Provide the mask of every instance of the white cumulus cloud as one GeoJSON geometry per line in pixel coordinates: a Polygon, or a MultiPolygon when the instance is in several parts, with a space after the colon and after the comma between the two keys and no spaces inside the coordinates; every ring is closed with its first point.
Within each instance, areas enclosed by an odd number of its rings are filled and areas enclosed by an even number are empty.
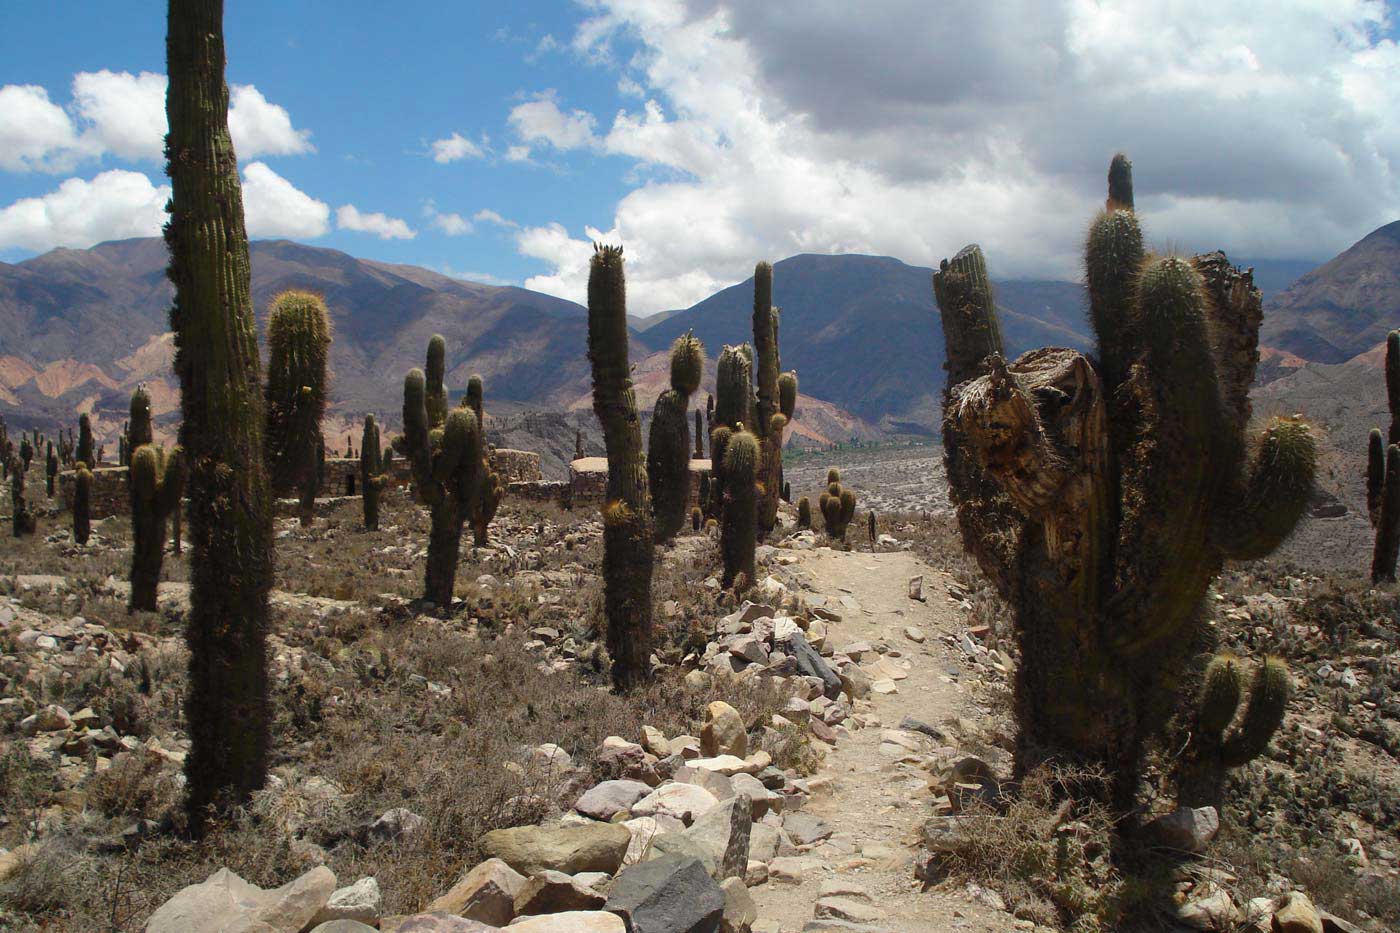
{"type": "Polygon", "coordinates": [[[17,248],[41,252],[58,247],[84,248],[109,240],[159,235],[166,218],[164,207],[172,191],[168,185],[156,186],[142,173],[114,169],[100,173],[90,181],[79,178],[68,178],[53,191],[42,196],[22,199],[0,210],[0,248],[17,248]]]}
{"type": "Polygon", "coordinates": [[[597,145],[595,135],[596,119],[591,113],[576,109],[566,114],[560,109],[552,93],[548,92],[513,108],[508,117],[509,126],[527,143],[545,142],[560,150],[569,150],[597,145]]]}
{"type": "Polygon", "coordinates": [[[412,239],[417,235],[403,219],[390,217],[380,212],[362,213],[354,205],[346,204],[336,210],[336,221],[339,228],[352,231],[368,233],[383,239],[412,239]]]}
{"type": "Polygon", "coordinates": [[[243,194],[247,234],[256,237],[289,237],[312,238],[326,234],[329,229],[329,206],[303,192],[262,162],[253,162],[243,168],[243,194]]]}
{"type": "Polygon", "coordinates": [[[424,206],[423,214],[432,226],[449,236],[459,236],[473,232],[473,223],[456,212],[442,212],[438,211],[433,201],[429,200],[424,206]]]}
{"type": "Polygon", "coordinates": [[[484,152],[478,144],[454,131],[450,136],[433,141],[430,146],[430,151],[434,161],[441,164],[446,164],[468,158],[483,158],[484,152]]]}
{"type": "MultiPolygon", "coordinates": [[[[68,172],[84,161],[110,156],[129,161],[161,161],[167,124],[165,109],[166,78],[163,74],[102,71],[77,73],[72,80],[72,102],[66,109],[51,101],[45,88],[29,85],[0,86],[0,168],[12,171],[68,172]]],[[[230,92],[229,127],[239,159],[313,152],[309,130],[295,128],[286,108],[272,103],[253,85],[232,85],[230,92]]]]}
{"type": "Polygon", "coordinates": [[[1167,5],[1120,0],[1019,0],[970,6],[955,17],[930,17],[922,0],[875,0],[858,6],[802,0],[589,0],[590,14],[570,43],[595,66],[615,71],[621,107],[605,122],[547,90],[509,111],[508,126],[522,145],[626,156],[634,165],[623,177],[631,190],[606,213],[573,230],[551,223],[519,231],[517,247],[548,267],[528,284],[577,301],[585,295],[589,241],[602,237],[627,247],[630,303],[635,314],[685,306],[749,274],[756,259],[779,259],[803,251],[876,253],[931,266],[971,241],[983,244],[995,275],[1077,278],[1082,231],[1103,199],[1107,160],[1119,148],[1135,158],[1138,208],[1153,244],[1190,250],[1222,247],[1253,258],[1326,258],[1400,214],[1400,114],[1393,90],[1400,85],[1400,46],[1384,36],[1391,12],[1377,0],[1279,0],[1264,17],[1242,0],[1187,0],[1167,5]],[[639,48],[623,57],[619,38],[639,48]]]}

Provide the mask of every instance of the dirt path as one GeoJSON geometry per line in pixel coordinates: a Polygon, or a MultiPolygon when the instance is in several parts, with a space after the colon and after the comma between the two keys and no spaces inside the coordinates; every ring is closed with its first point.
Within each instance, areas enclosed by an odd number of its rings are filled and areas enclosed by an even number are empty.
{"type": "Polygon", "coordinates": [[[906,715],[950,733],[947,721],[980,716],[971,692],[949,673],[964,673],[956,653],[940,636],[962,634],[962,615],[947,597],[947,576],[906,553],[841,552],[824,549],[794,552],[799,560],[786,569],[808,588],[807,598],[841,614],[841,620],[830,624],[827,640],[839,650],[852,642],[885,643],[901,655],[892,662],[912,662],[905,679],[896,681],[897,694],[871,694],[874,720],[840,740],[818,776],[830,779],[830,794],[817,794],[804,810],[828,822],[835,830],[830,840],[804,855],[821,861],[795,883],[774,879],[751,890],[760,912],[758,930],[796,933],[811,924],[810,930],[847,929],[912,933],[958,930],[993,932],[1019,929],[1010,914],[987,906],[960,890],[952,893],[922,892],[912,873],[909,857],[923,822],[931,815],[927,772],[913,763],[901,763],[902,751],[888,739],[917,742],[926,754],[940,744],[905,731],[891,735],[906,715]],[[855,908],[845,919],[851,926],[814,922],[814,910],[820,898],[835,897],[872,911],[865,917],[855,908]],[[923,575],[924,602],[908,598],[910,578],[923,575]],[[918,644],[903,633],[906,626],[920,629],[925,639],[918,644]]]}

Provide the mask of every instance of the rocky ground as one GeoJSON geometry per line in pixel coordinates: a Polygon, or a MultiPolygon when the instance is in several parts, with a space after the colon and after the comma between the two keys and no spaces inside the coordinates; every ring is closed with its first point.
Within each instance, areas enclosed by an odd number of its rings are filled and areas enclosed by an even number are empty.
{"type": "MultiPolygon", "coordinates": [[[[1108,824],[1089,812],[1069,821],[1030,791],[1008,812],[994,799],[1010,768],[1009,684],[1016,665],[1004,611],[955,547],[950,522],[915,494],[935,459],[915,449],[906,456],[841,461],[845,481],[881,513],[880,540],[832,548],[821,534],[791,528],[761,552],[760,584],[738,605],[718,591],[716,542],[699,533],[664,550],[656,582],[658,684],[630,698],[610,693],[601,651],[601,528],[592,515],[507,502],[486,549],[465,548],[453,612],[424,614],[417,605],[427,518],[401,494],[390,495],[378,533],[359,529],[358,500],[325,500],[311,529],[280,518],[272,647],[275,761],[268,789],[198,846],[181,837],[184,558],[168,553],[159,615],[125,612],[129,524],[120,517],[99,522],[87,547],[72,545],[62,513],[46,512],[41,482],[30,486],[41,515],[38,537],[0,542],[0,928],[158,930],[223,929],[584,932],[1050,930],[1108,915],[1109,906],[1085,892],[1132,890],[1103,864],[1108,824]]],[[[1216,595],[1223,625],[1242,652],[1284,653],[1299,685],[1288,721],[1270,756],[1239,773],[1227,814],[1193,814],[1183,846],[1216,834],[1210,860],[1179,859],[1155,909],[1156,928],[1221,929],[1385,929],[1400,924],[1397,745],[1395,594],[1261,566],[1232,571],[1216,595]]],[[[822,482],[829,459],[789,466],[794,491],[822,482]]]]}

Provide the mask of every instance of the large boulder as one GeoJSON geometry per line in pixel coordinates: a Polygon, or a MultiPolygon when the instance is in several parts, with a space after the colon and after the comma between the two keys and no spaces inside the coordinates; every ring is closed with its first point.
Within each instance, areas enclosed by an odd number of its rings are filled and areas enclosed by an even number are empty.
{"type": "Polygon", "coordinates": [[[336,920],[352,920],[368,925],[377,924],[380,914],[381,892],[376,879],[370,875],[357,880],[354,884],[335,890],[325,905],[313,919],[312,923],[321,924],[336,920]]]}
{"type": "Polygon", "coordinates": [[[499,927],[442,912],[428,912],[412,915],[388,917],[381,920],[379,933],[498,933],[499,927]]]}
{"type": "Polygon", "coordinates": [[[747,734],[742,717],[731,705],[722,701],[714,701],[707,706],[700,736],[702,749],[705,756],[712,757],[723,755],[732,755],[742,758],[747,754],[747,734]]]}
{"type": "Polygon", "coordinates": [[[1294,891],[1283,896],[1272,917],[1272,930],[1278,933],[1323,933],[1324,925],[1318,911],[1305,893],[1294,891]]]}
{"type": "Polygon", "coordinates": [[[571,874],[590,871],[613,873],[620,867],[632,837],[630,831],[624,826],[602,822],[568,826],[522,826],[488,832],[481,838],[481,850],[489,857],[501,859],[518,872],[527,876],[550,870],[571,874]]]}
{"type": "Polygon", "coordinates": [[[655,849],[667,854],[684,854],[701,859],[710,875],[718,881],[733,877],[743,878],[749,860],[752,813],[751,803],[747,797],[737,796],[723,802],[700,818],[680,835],[685,840],[681,847],[672,847],[668,844],[677,834],[662,835],[656,840],[655,849]]]}
{"type": "Polygon", "coordinates": [[[652,789],[648,784],[633,780],[609,780],[601,783],[584,793],[575,804],[575,810],[581,814],[605,822],[610,821],[617,813],[629,811],[636,802],[650,793],[652,789]]]}
{"type": "Polygon", "coordinates": [[[819,678],[823,684],[823,694],[827,697],[833,699],[841,693],[843,684],[840,677],[811,645],[799,630],[786,633],[787,637],[774,646],[794,658],[799,673],[805,676],[819,678]]]}
{"type": "Polygon", "coordinates": [[[492,925],[503,926],[514,917],[514,901],[526,883],[526,878],[501,859],[491,858],[481,863],[462,876],[451,889],[428,905],[428,911],[457,915],[492,925]]]}
{"type": "Polygon", "coordinates": [[[605,898],[570,875],[554,871],[544,871],[529,878],[515,899],[514,907],[516,916],[538,915],[572,911],[594,910],[603,907],[605,898]]]}
{"type": "Polygon", "coordinates": [[[635,804],[631,809],[633,816],[670,816],[688,825],[718,804],[718,800],[712,793],[697,785],[682,783],[671,783],[663,785],[635,804]]]}
{"type": "Polygon", "coordinates": [[[289,930],[299,931],[306,927],[326,904],[336,888],[336,876],[326,867],[318,866],[288,884],[272,890],[260,889],[226,868],[218,870],[204,882],[184,888],[154,912],[145,925],[147,933],[188,933],[193,930],[216,930],[222,933],[282,933],[289,930]]]}
{"type": "Polygon", "coordinates": [[[726,904],[725,894],[698,859],[675,856],[666,856],[628,868],[617,877],[609,894],[605,909],[625,919],[628,933],[718,933],[726,904]]]}

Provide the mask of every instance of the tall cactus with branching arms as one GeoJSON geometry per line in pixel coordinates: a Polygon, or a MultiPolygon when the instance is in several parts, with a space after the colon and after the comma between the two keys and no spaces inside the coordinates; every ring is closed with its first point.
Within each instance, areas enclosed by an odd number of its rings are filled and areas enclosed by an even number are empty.
{"type": "Polygon", "coordinates": [[[760,458],[758,466],[757,531],[760,540],[766,537],[776,524],[781,487],[783,434],[789,415],[780,414],[781,389],[780,384],[779,309],[772,305],[773,268],[768,262],[759,262],[754,269],[754,307],[752,317],[753,345],[757,374],[756,413],[751,430],[760,443],[760,458]]]}
{"type": "Polygon", "coordinates": [[[604,546],[603,566],[607,646],[616,688],[629,690],[651,679],[650,659],[652,635],[653,517],[648,473],[642,451],[640,424],[629,365],[624,263],[621,247],[595,245],[588,283],[588,355],[592,370],[593,408],[603,430],[608,463],[608,487],[603,508],[604,546]]]}
{"type": "Polygon", "coordinates": [[[82,413],[79,419],[79,438],[77,448],[77,460],[88,464],[90,469],[97,467],[97,462],[90,418],[87,413],[82,413]]]}
{"type": "Polygon", "coordinates": [[[690,398],[699,386],[703,375],[704,353],[703,345],[690,331],[676,339],[671,347],[670,366],[670,387],[659,394],[655,405],[648,443],[647,469],[655,511],[655,536],[657,544],[670,541],[684,526],[690,490],[690,449],[688,409],[690,398]]]}
{"type": "Polygon", "coordinates": [[[1368,455],[1367,498],[1369,517],[1375,533],[1371,578],[1373,583],[1393,582],[1396,578],[1397,559],[1400,555],[1400,331],[1390,331],[1386,342],[1385,373],[1390,420],[1388,438],[1377,428],[1370,432],[1368,455]]]}
{"type": "MultiPolygon", "coordinates": [[[[414,368],[405,377],[403,398],[404,448],[411,463],[417,496],[430,510],[431,527],[425,575],[424,599],[443,609],[451,608],[463,526],[469,516],[472,495],[481,471],[483,439],[476,413],[464,405],[449,412],[435,404],[424,370],[414,368]],[[443,413],[443,421],[433,421],[439,411],[443,413]]],[[[431,369],[435,359],[440,374],[446,346],[438,336],[429,344],[428,361],[431,369]]]]}
{"type": "Polygon", "coordinates": [[[467,389],[461,404],[475,414],[483,436],[478,476],[472,494],[470,509],[470,520],[473,531],[474,544],[479,547],[489,544],[489,527],[504,497],[505,485],[498,473],[492,470],[491,449],[485,442],[484,384],[481,375],[474,374],[469,377],[467,389]]]}
{"type": "Polygon", "coordinates": [[[265,783],[269,737],[267,654],[268,596],[272,578],[272,504],[264,461],[262,392],[250,284],[248,248],[237,162],[229,134],[222,0],[171,0],[168,7],[167,60],[167,173],[171,179],[170,220],[164,231],[171,258],[168,274],[176,290],[170,318],[177,348],[173,367],[181,385],[181,443],[188,459],[191,604],[186,630],[190,654],[186,716],[191,743],[185,768],[190,829],[198,836],[212,807],[238,806],[265,783]]]}
{"type": "Polygon", "coordinates": [[[299,515],[302,526],[309,526],[313,519],[315,499],[321,485],[321,454],[324,442],[321,426],[328,398],[327,369],[331,340],[330,318],[322,297],[310,292],[289,289],[274,297],[266,324],[269,356],[265,401],[267,422],[266,449],[273,495],[297,494],[299,501],[299,515]]]}
{"type": "MultiPolygon", "coordinates": [[[[1110,171],[1110,200],[1091,226],[1085,250],[1091,316],[1099,341],[1097,360],[1068,349],[1034,349],[1010,363],[1004,359],[984,259],[975,245],[942,263],[933,280],[947,342],[948,378],[944,409],[945,461],[964,543],[1014,608],[1023,661],[1017,672],[1018,770],[1023,771],[1048,757],[1100,765],[1112,776],[1111,798],[1126,809],[1132,806],[1144,749],[1162,730],[1179,704],[1181,686],[1204,667],[1211,643],[1204,593],[1225,559],[1262,557],[1283,541],[1305,508],[1315,472],[1315,442],[1305,423],[1276,418],[1252,445],[1244,435],[1250,412],[1247,391],[1255,372],[1261,300],[1250,273],[1237,270],[1219,253],[1188,259],[1145,256],[1138,219],[1132,210],[1131,164],[1119,155],[1110,171]]],[[[1275,680],[1280,662],[1265,663],[1275,680]]],[[[1256,730],[1248,747],[1263,748],[1256,730]]]]}

